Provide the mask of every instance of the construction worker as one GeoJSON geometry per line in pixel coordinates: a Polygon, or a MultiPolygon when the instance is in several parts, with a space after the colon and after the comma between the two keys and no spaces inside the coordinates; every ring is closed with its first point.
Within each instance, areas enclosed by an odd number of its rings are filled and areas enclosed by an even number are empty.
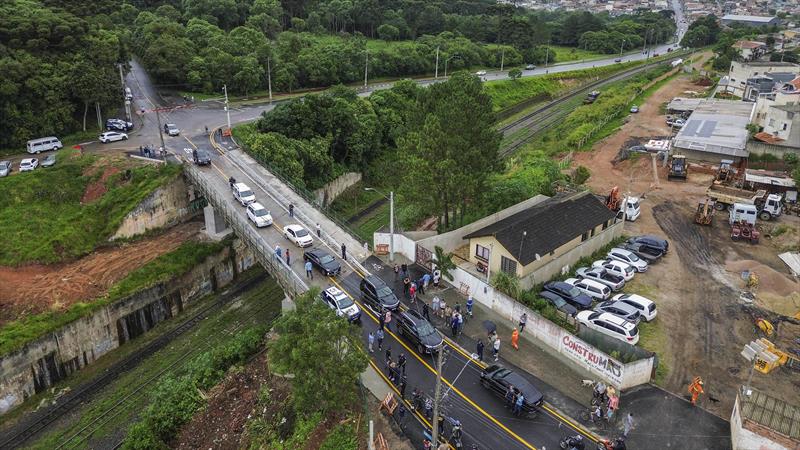
{"type": "Polygon", "coordinates": [[[517,328],[514,328],[512,333],[511,342],[513,347],[517,350],[519,350],[518,344],[519,334],[517,328]]]}
{"type": "Polygon", "coordinates": [[[704,384],[700,376],[695,376],[691,384],[689,385],[688,390],[691,395],[691,401],[692,405],[696,405],[697,400],[700,394],[704,394],[703,386],[704,384]]]}

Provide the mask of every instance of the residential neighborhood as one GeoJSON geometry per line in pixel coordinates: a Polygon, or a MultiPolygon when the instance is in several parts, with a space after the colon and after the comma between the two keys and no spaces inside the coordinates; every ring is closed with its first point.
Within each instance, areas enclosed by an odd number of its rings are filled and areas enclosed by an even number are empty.
{"type": "Polygon", "coordinates": [[[397,2],[281,0],[66,2],[10,0],[0,5],[3,77],[0,110],[5,126],[0,140],[0,295],[0,448],[158,449],[463,450],[597,449],[800,450],[800,6],[797,1],[569,0],[397,2]]]}

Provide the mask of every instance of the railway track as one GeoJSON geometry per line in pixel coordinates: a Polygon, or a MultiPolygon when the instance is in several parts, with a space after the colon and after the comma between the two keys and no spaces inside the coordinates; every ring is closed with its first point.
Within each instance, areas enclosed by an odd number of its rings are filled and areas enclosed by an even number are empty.
{"type": "MultiPolygon", "coordinates": [[[[44,430],[51,424],[87,400],[122,374],[135,367],[146,358],[163,348],[177,337],[192,329],[196,324],[206,318],[209,314],[235,298],[244,291],[267,278],[266,273],[251,278],[236,286],[234,290],[226,293],[213,303],[207,306],[179,325],[156,339],[146,346],[133,353],[95,379],[80,386],[73,391],[59,399],[56,404],[33,413],[29,417],[7,431],[0,442],[0,449],[8,449],[20,447],[28,440],[44,430]]],[[[153,381],[157,376],[147,381],[153,381]]],[[[122,405],[122,401],[115,406],[122,405]]],[[[72,439],[71,437],[62,446],[72,439]]],[[[79,433],[86,431],[82,429],[79,433]]]]}
{"type": "Polygon", "coordinates": [[[499,129],[505,137],[519,135],[506,145],[501,148],[499,153],[501,157],[508,157],[542,131],[557,123],[571,111],[577,101],[590,91],[608,84],[623,80],[650,69],[657,65],[670,63],[680,57],[685,56],[689,53],[676,53],[673,58],[651,65],[640,66],[617,73],[607,78],[590,83],[558,98],[504,126],[499,129]]]}

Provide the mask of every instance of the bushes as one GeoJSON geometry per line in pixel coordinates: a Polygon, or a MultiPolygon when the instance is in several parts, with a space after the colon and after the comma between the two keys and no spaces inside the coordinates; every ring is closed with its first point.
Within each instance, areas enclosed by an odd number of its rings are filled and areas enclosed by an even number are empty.
{"type": "Polygon", "coordinates": [[[152,395],[150,404],[142,413],[141,420],[131,427],[122,447],[127,450],[168,448],[167,444],[180,427],[188,421],[204,402],[198,390],[207,390],[221,380],[229,367],[243,363],[261,348],[265,327],[260,326],[249,329],[238,334],[226,343],[200,355],[192,360],[187,366],[184,374],[179,376],[171,375],[159,382],[152,395]]]}

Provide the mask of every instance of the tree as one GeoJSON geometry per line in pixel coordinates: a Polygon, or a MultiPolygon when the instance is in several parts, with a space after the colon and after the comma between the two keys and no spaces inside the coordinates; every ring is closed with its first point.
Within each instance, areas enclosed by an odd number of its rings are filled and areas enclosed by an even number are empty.
{"type": "Polygon", "coordinates": [[[442,276],[443,276],[449,280],[452,281],[454,278],[450,271],[455,270],[456,266],[452,259],[453,253],[445,253],[443,249],[439,246],[435,246],[435,264],[437,269],[440,270],[442,276]]]}
{"type": "Polygon", "coordinates": [[[521,290],[519,278],[515,275],[500,271],[496,271],[491,278],[491,282],[492,286],[509,296],[516,299],[520,294],[521,290]]]}
{"type": "Polygon", "coordinates": [[[378,35],[382,40],[391,41],[396,40],[400,37],[400,32],[397,27],[386,24],[378,26],[377,31],[378,35]]]}
{"type": "Polygon", "coordinates": [[[522,76],[522,70],[518,68],[514,68],[508,72],[508,75],[511,80],[515,81],[522,76]]]}
{"type": "Polygon", "coordinates": [[[351,403],[356,396],[356,382],[368,363],[368,358],[361,347],[360,328],[353,326],[346,320],[337,316],[317,298],[319,291],[315,288],[295,298],[296,310],[284,313],[276,322],[275,329],[280,336],[270,347],[270,358],[278,368],[294,375],[291,380],[296,409],[300,413],[341,411],[342,406],[351,403]]]}

